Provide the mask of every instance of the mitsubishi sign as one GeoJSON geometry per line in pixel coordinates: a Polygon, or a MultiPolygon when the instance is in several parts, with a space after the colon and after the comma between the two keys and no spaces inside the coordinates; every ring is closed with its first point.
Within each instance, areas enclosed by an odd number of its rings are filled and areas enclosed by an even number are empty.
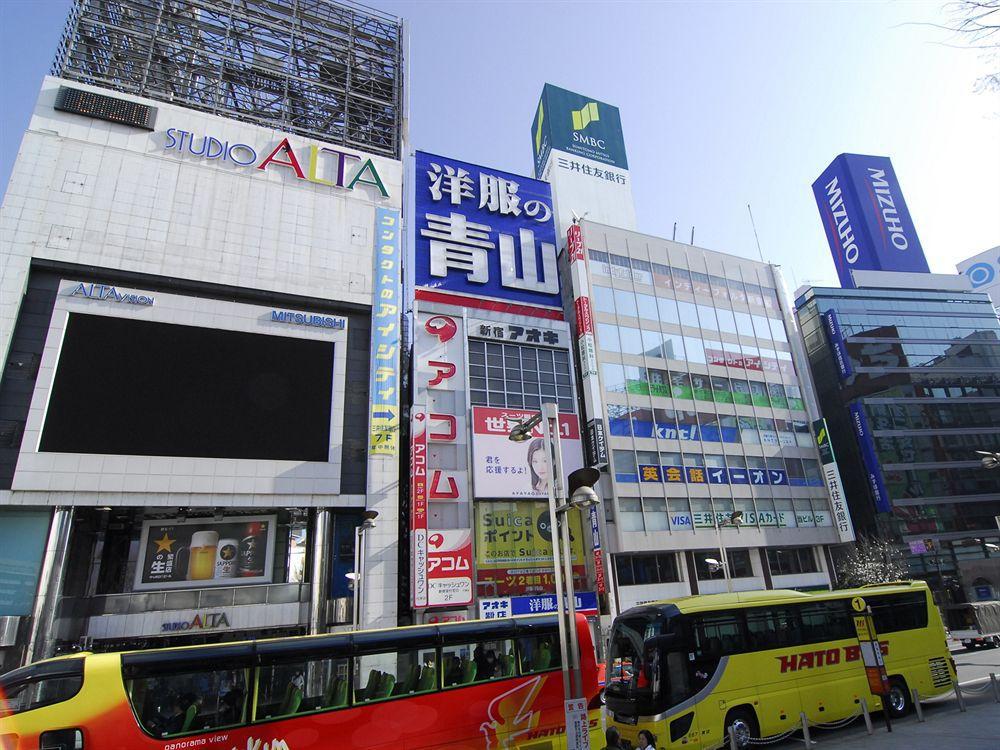
{"type": "Polygon", "coordinates": [[[929,268],[890,160],[886,157],[851,154],[842,154],[836,157],[812,186],[841,284],[845,288],[856,288],[851,271],[866,270],[929,273],[929,268]]]}

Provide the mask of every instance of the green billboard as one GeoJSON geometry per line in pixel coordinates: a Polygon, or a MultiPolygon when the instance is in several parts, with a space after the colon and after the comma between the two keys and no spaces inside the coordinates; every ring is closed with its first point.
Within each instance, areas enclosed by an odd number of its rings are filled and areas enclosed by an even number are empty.
{"type": "Polygon", "coordinates": [[[545,83],[532,125],[531,135],[535,165],[535,176],[540,177],[550,152],[554,149],[623,169],[628,167],[619,111],[616,107],[567,90],[545,83]]]}

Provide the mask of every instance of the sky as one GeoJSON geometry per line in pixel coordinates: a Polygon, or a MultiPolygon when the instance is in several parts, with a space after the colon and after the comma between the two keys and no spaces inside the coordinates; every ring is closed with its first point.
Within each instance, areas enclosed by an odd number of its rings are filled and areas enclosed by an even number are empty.
{"type": "MultiPolygon", "coordinates": [[[[790,292],[803,283],[839,286],[810,185],[834,157],[843,152],[890,155],[932,272],[954,273],[958,261],[1000,244],[1000,95],[974,92],[975,79],[988,70],[978,53],[961,47],[960,41],[933,25],[947,22],[942,2],[565,2],[369,0],[368,5],[405,18],[409,31],[409,144],[413,147],[520,174],[532,174],[530,127],[543,84],[549,82],[620,107],[636,206],[638,231],[669,238],[677,221],[677,238],[687,241],[695,227],[695,245],[746,257],[758,257],[746,204],[751,203],[764,258],[780,265],[790,292]]],[[[70,0],[0,0],[0,113],[0,185],[5,186],[42,77],[49,71],[70,0]]]]}

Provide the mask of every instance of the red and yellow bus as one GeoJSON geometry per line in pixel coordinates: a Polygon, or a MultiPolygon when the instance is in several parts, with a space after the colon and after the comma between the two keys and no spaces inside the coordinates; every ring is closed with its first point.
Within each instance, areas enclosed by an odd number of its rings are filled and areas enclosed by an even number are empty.
{"type": "MultiPolygon", "coordinates": [[[[521,748],[544,750],[566,747],[557,617],[544,615],[492,620],[134,652],[70,655],[37,663],[0,676],[0,749],[36,750],[40,747],[70,750],[324,750],[491,750],[521,748]]],[[[593,747],[601,734],[595,651],[588,622],[578,615],[581,668],[590,704],[593,747]]]]}
{"type": "Polygon", "coordinates": [[[775,735],[798,726],[803,712],[811,723],[829,723],[855,715],[863,698],[873,710],[882,708],[881,700],[871,696],[853,624],[851,599],[860,596],[870,605],[891,685],[888,701],[890,716],[908,712],[914,687],[925,698],[949,691],[956,675],[940,616],[924,581],[818,593],[775,590],[685,597],[632,608],[615,619],[611,636],[606,697],[609,725],[617,726],[625,739],[635,744],[640,728],[655,733],[658,748],[722,747],[732,726],[741,747],[748,747],[750,738],[775,735]]]}

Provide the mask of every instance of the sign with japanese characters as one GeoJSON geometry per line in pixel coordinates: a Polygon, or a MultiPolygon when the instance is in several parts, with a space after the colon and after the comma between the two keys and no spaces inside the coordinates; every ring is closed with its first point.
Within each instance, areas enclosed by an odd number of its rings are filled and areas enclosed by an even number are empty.
{"type": "Polygon", "coordinates": [[[270,583],[272,579],[276,524],[276,515],[230,517],[217,520],[212,517],[170,520],[144,521],[139,544],[139,557],[133,586],[134,590],[176,589],[270,583]]]}
{"type": "MultiPolygon", "coordinates": [[[[475,498],[547,498],[549,490],[550,472],[542,424],[532,431],[531,439],[521,442],[511,442],[508,435],[516,425],[534,416],[536,411],[473,406],[473,449],[475,498]]],[[[559,414],[559,421],[564,477],[583,466],[582,445],[577,417],[572,414],[559,414]]]]}
{"type": "Polygon", "coordinates": [[[410,513],[411,548],[411,596],[415,607],[426,606],[427,600],[427,442],[426,434],[427,424],[427,415],[425,411],[415,408],[411,414],[410,479],[411,502],[410,513]]]}
{"type": "Polygon", "coordinates": [[[472,536],[470,528],[459,530],[436,530],[428,532],[427,543],[427,607],[455,607],[471,603],[473,596],[472,561],[472,536]]]}
{"type": "Polygon", "coordinates": [[[374,277],[374,296],[372,314],[369,438],[369,453],[379,455],[396,456],[398,452],[399,428],[399,391],[400,325],[402,305],[401,272],[400,213],[397,209],[376,208],[374,277]]]}
{"type": "Polygon", "coordinates": [[[823,471],[824,479],[830,497],[834,524],[837,528],[838,535],[840,542],[851,542],[855,540],[855,533],[851,516],[825,418],[812,421],[812,428],[814,433],[823,471]]]}
{"type": "MultiPolygon", "coordinates": [[[[554,591],[552,539],[553,527],[546,502],[525,500],[521,501],[498,502],[484,501],[475,503],[475,550],[477,585],[480,596],[546,593],[554,591]]],[[[583,526],[579,511],[571,511],[567,514],[570,521],[571,553],[575,580],[582,589],[586,573],[583,526]]]]}
{"type": "Polygon", "coordinates": [[[556,256],[557,250],[550,186],[545,182],[418,151],[416,156],[415,279],[416,286],[478,298],[486,297],[562,309],[556,256]]]}
{"type": "Polygon", "coordinates": [[[568,348],[568,335],[566,331],[535,324],[525,325],[486,320],[470,319],[468,323],[468,334],[470,338],[475,338],[512,343],[528,344],[561,348],[568,348]]]}
{"type": "MultiPolygon", "coordinates": [[[[488,598],[480,598],[479,603],[480,619],[501,619],[510,617],[534,614],[553,613],[557,611],[556,604],[556,596],[552,594],[536,594],[519,596],[488,598]]],[[[575,593],[574,598],[575,607],[577,612],[586,615],[594,615],[598,613],[598,601],[596,592],[584,591],[575,593]]]]}

